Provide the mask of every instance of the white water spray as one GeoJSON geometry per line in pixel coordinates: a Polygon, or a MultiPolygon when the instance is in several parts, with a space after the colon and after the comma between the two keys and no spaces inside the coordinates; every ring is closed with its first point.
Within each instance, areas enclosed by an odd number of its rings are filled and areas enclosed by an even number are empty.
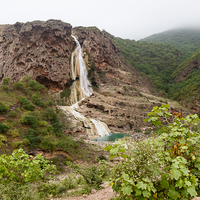
{"type": "Polygon", "coordinates": [[[83,121],[84,125],[87,129],[87,132],[91,135],[95,135],[94,126],[99,136],[104,136],[109,135],[111,131],[110,130],[106,124],[98,120],[93,119],[89,119],[85,117],[74,109],[78,109],[78,104],[82,101],[87,97],[91,96],[93,92],[92,88],[88,79],[88,75],[84,60],[83,59],[81,46],[76,38],[72,35],[75,41],[77,46],[75,50],[72,54],[71,61],[71,77],[74,82],[71,88],[70,103],[71,101],[72,106],[60,106],[60,108],[66,112],[70,112],[75,118],[81,121],[83,121]],[[77,101],[77,87],[80,88],[80,94],[81,100],[77,101]],[[77,86],[77,82],[76,79],[78,73],[79,77],[80,87],[77,86]]]}

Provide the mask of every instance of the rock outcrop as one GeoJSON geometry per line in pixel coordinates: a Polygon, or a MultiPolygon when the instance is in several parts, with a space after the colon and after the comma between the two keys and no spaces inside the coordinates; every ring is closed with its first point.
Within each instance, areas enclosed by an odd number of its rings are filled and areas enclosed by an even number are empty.
{"type": "Polygon", "coordinates": [[[28,22],[24,24],[18,22],[14,25],[0,26],[0,81],[3,78],[8,77],[15,81],[19,80],[25,76],[32,76],[36,80],[53,90],[64,89],[66,85],[70,79],[70,64],[69,59],[71,55],[72,49],[75,45],[73,38],[71,38],[71,32],[72,26],[59,20],[49,20],[45,22],[38,21],[32,22],[28,22]]]}

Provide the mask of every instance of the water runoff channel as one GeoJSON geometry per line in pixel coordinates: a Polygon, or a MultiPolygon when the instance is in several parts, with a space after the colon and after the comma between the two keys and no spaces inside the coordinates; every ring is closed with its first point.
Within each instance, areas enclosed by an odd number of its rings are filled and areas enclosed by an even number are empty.
{"type": "Polygon", "coordinates": [[[81,103],[84,99],[89,97],[91,96],[93,92],[92,87],[88,79],[88,75],[86,66],[84,60],[82,56],[82,49],[80,44],[76,38],[76,37],[72,35],[76,43],[76,48],[72,54],[71,58],[70,69],[70,74],[71,78],[73,81],[73,83],[70,89],[71,89],[70,100],[71,106],[59,106],[59,108],[65,112],[70,113],[78,120],[83,122],[89,136],[96,138],[95,141],[101,141],[99,142],[108,141],[114,141],[119,138],[123,138],[124,136],[128,136],[128,135],[121,133],[116,134],[112,134],[110,130],[107,125],[99,120],[88,118],[87,118],[76,110],[79,108],[79,103],[81,103]],[[79,78],[77,81],[77,76],[79,76],[79,78]],[[79,95],[79,100],[78,98],[79,95]]]}

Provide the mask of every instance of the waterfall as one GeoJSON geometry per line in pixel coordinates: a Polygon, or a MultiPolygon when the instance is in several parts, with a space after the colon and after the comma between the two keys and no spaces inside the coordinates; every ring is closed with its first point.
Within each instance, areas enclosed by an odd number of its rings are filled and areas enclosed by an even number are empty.
{"type": "Polygon", "coordinates": [[[76,119],[81,121],[84,123],[84,127],[86,127],[88,135],[96,135],[96,133],[100,136],[104,136],[109,135],[111,131],[110,130],[106,124],[98,120],[92,119],[87,118],[75,110],[80,106],[77,105],[87,97],[91,96],[93,92],[92,88],[88,79],[88,75],[86,67],[84,60],[82,56],[82,49],[80,44],[76,38],[72,35],[76,43],[76,48],[72,54],[71,59],[71,64],[70,75],[72,80],[74,81],[71,87],[71,91],[70,100],[72,106],[60,106],[60,107],[64,112],[68,112],[72,114],[76,119]],[[79,76],[79,82],[77,79],[76,81],[78,74],[79,76]],[[78,94],[79,91],[79,98],[77,98],[78,94]]]}

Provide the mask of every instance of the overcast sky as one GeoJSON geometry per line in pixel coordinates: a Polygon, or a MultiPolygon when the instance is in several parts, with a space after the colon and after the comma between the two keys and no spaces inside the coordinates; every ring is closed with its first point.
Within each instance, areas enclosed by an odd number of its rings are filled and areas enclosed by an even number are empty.
{"type": "Polygon", "coordinates": [[[70,23],[73,27],[78,26],[97,26],[100,30],[104,29],[108,32],[117,37],[133,39],[137,40],[159,32],[182,26],[200,26],[200,0],[0,0],[0,24],[13,24],[17,22],[24,22],[38,20],[45,21],[49,19],[59,19],[65,22],[70,23]]]}

